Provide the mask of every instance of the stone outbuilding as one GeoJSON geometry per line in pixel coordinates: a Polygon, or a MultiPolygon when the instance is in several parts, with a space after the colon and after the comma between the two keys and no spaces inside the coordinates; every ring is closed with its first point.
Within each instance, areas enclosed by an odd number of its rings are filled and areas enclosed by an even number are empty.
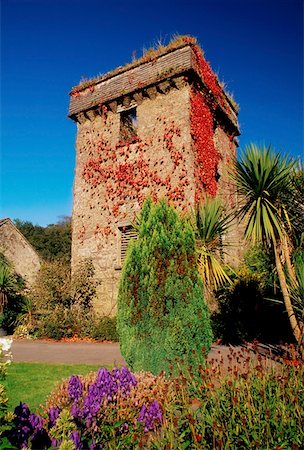
{"type": "Polygon", "coordinates": [[[32,286],[35,280],[35,278],[40,268],[40,258],[36,251],[14,224],[8,217],[4,219],[0,220],[0,251],[13,266],[14,269],[17,274],[23,277],[26,282],[28,287],[32,286]]]}
{"type": "MultiPolygon", "coordinates": [[[[72,226],[72,271],[84,258],[92,258],[100,283],[96,307],[103,314],[115,314],[118,283],[128,242],[136,234],[131,224],[147,195],[155,199],[165,196],[176,208],[183,212],[188,211],[207,196],[221,196],[228,209],[234,208],[236,200],[235,189],[227,174],[231,161],[235,157],[239,132],[236,105],[226,93],[211,69],[195,39],[187,36],[178,38],[167,46],[146,53],[141,59],[107,74],[73,88],[70,94],[69,117],[77,124],[76,161],[72,226]]],[[[236,221],[227,238],[230,244],[230,258],[236,260],[238,256],[239,231],[236,221]]]]}

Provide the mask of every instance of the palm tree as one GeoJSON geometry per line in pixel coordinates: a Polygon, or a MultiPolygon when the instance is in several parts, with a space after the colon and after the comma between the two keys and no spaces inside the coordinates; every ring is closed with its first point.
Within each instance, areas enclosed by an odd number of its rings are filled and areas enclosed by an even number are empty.
{"type": "Polygon", "coordinates": [[[223,236],[227,230],[231,218],[225,215],[223,206],[219,198],[205,198],[203,202],[198,206],[192,216],[191,221],[197,238],[198,246],[198,256],[199,270],[208,296],[221,285],[226,282],[231,282],[226,270],[228,266],[225,267],[223,260],[223,236]]]}
{"type": "Polygon", "coordinates": [[[245,220],[245,238],[254,244],[259,243],[273,246],[276,268],[285,306],[292,329],[297,342],[301,345],[303,334],[294,310],[284,269],[285,262],[290,280],[295,280],[296,276],[291,260],[291,243],[289,237],[292,226],[286,200],[287,194],[292,190],[292,174],[294,170],[295,164],[292,160],[265,147],[261,149],[254,145],[246,147],[241,159],[234,162],[234,169],[232,177],[236,185],[240,200],[239,216],[245,220]]]}

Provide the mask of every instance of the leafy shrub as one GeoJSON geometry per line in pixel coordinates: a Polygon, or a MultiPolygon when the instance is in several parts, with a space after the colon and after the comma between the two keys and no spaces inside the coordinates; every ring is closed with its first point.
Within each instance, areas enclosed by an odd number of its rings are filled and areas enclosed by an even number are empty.
{"type": "Polygon", "coordinates": [[[85,309],[91,309],[93,300],[96,294],[97,281],[94,279],[95,271],[93,264],[91,259],[84,259],[79,265],[73,274],[71,281],[71,289],[70,294],[72,303],[81,306],[85,309]]]}
{"type": "Polygon", "coordinates": [[[19,318],[24,309],[26,300],[25,293],[25,283],[22,277],[15,273],[13,268],[6,259],[3,254],[0,253],[0,326],[9,334],[13,333],[19,318]]]}
{"type": "Polygon", "coordinates": [[[184,357],[190,365],[193,360],[192,349],[197,350],[204,346],[207,353],[211,349],[212,335],[208,312],[204,300],[202,282],[198,274],[194,234],[190,224],[180,218],[172,207],[168,206],[164,200],[155,205],[149,198],[144,204],[138,220],[138,239],[130,244],[122,273],[118,298],[118,329],[122,354],[132,370],[146,370],[156,374],[163,370],[168,370],[169,361],[177,357],[184,357]]]}
{"type": "Polygon", "coordinates": [[[87,311],[82,307],[76,304],[71,306],[69,309],[59,305],[52,310],[40,317],[36,334],[39,337],[47,337],[58,340],[64,338],[69,338],[74,336],[83,337],[91,336],[94,329],[95,314],[91,311],[87,311]]]}
{"type": "Polygon", "coordinates": [[[61,261],[53,261],[51,262],[44,262],[41,266],[41,268],[37,276],[35,284],[32,291],[32,296],[34,304],[37,310],[42,312],[50,310],[59,305],[68,308],[72,305],[71,290],[71,282],[70,265],[61,261]]]}
{"type": "Polygon", "coordinates": [[[152,439],[152,448],[164,449],[201,448],[208,450],[220,449],[272,449],[301,450],[304,444],[304,421],[302,404],[304,404],[304,369],[303,362],[295,356],[287,359],[279,358],[275,361],[262,359],[261,355],[252,353],[247,347],[237,351],[231,350],[224,363],[223,355],[211,365],[194,370],[187,371],[183,369],[181,375],[174,380],[176,398],[164,415],[166,426],[162,427],[159,435],[152,439]]]}
{"type": "Polygon", "coordinates": [[[96,317],[95,321],[91,335],[92,338],[99,340],[104,340],[117,342],[119,339],[117,331],[117,321],[116,317],[110,317],[104,316],[106,317],[99,317],[101,318],[96,317]]]}
{"type": "MultiPolygon", "coordinates": [[[[91,260],[85,260],[79,266],[71,279],[70,266],[62,261],[44,262],[38,276],[32,294],[32,310],[30,311],[32,331],[37,337],[47,337],[55,339],[76,336],[83,337],[92,336],[93,332],[98,334],[98,321],[93,309],[92,304],[96,291],[96,287],[97,283],[94,279],[94,269],[91,260]]],[[[28,324],[28,316],[25,316],[21,325],[28,324]]],[[[104,330],[104,334],[108,333],[113,334],[109,328],[104,330]]]]}
{"type": "Polygon", "coordinates": [[[218,306],[218,310],[212,314],[212,324],[214,333],[216,337],[221,339],[224,343],[237,344],[244,341],[251,341],[256,339],[260,341],[270,343],[293,342],[293,339],[284,306],[277,301],[280,299],[280,293],[275,290],[276,283],[271,256],[260,247],[253,247],[246,252],[244,259],[244,263],[240,268],[236,274],[231,276],[233,280],[232,286],[227,284],[218,289],[217,294],[218,306]]]}

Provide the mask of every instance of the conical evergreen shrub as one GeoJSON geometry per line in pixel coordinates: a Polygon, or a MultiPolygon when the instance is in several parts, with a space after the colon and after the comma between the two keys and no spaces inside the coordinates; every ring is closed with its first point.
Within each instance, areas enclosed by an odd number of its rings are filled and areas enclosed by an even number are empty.
{"type": "Polygon", "coordinates": [[[212,334],[208,311],[204,299],[202,282],[198,274],[194,233],[188,222],[180,218],[174,209],[163,200],[156,204],[147,198],[138,219],[138,239],[131,242],[123,269],[118,298],[118,329],[122,354],[133,371],[144,370],[157,374],[162,370],[168,371],[170,361],[174,361],[175,358],[182,359],[189,365],[203,357],[203,352],[207,353],[211,348],[212,334]]]}

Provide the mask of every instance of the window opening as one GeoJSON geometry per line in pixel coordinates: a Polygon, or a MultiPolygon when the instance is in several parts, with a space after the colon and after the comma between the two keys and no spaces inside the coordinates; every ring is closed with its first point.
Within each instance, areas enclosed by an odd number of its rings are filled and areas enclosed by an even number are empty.
{"type": "Polygon", "coordinates": [[[126,225],[128,226],[119,227],[121,234],[121,256],[120,254],[121,259],[121,263],[123,263],[125,259],[128,247],[129,244],[132,239],[137,239],[138,237],[137,231],[135,229],[132,225],[126,225]]]}
{"type": "Polygon", "coordinates": [[[125,111],[120,112],[120,136],[121,140],[126,141],[127,141],[136,137],[137,135],[137,114],[136,107],[125,111]]]}

